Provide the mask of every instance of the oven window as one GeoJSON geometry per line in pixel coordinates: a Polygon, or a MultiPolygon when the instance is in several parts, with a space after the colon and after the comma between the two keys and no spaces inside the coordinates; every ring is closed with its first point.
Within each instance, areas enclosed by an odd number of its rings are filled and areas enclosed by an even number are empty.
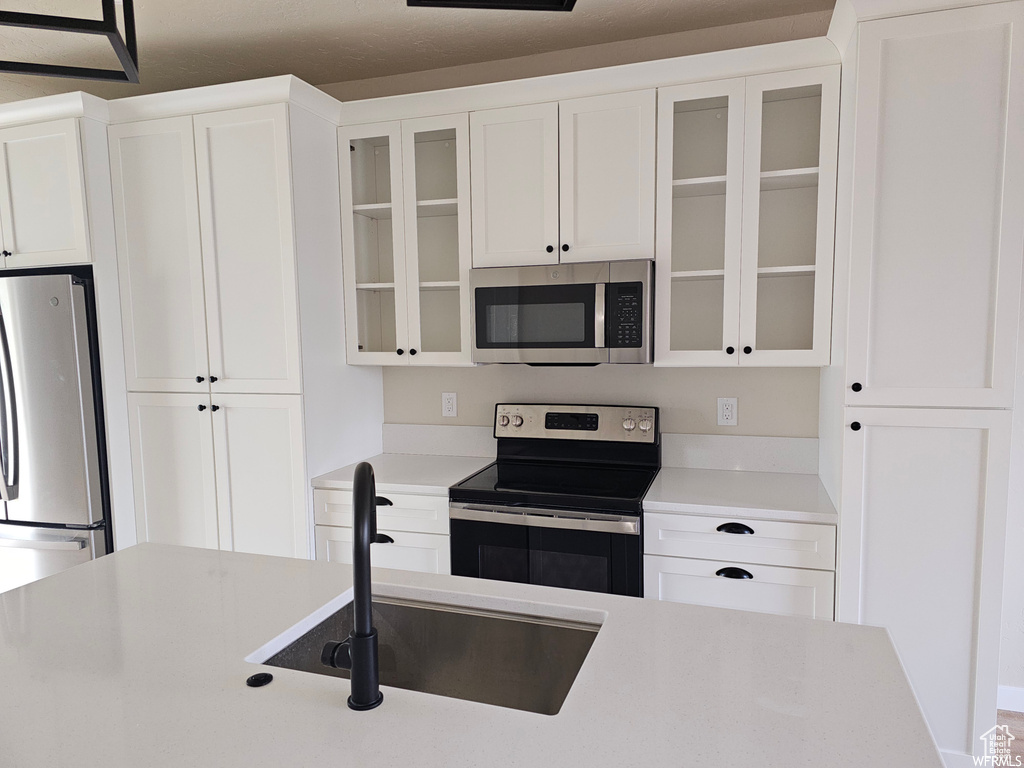
{"type": "Polygon", "coordinates": [[[476,321],[476,346],[481,349],[580,348],[593,348],[595,343],[594,321],[595,307],[595,286],[591,283],[565,285],[504,287],[482,287],[475,290],[476,321]]]}

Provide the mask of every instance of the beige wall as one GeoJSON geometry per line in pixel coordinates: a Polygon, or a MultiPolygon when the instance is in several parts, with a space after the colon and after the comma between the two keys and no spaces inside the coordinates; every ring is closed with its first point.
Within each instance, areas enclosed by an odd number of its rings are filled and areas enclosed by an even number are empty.
{"type": "Polygon", "coordinates": [[[372,98],[555,74],[777,42],[823,36],[827,33],[832,11],[809,13],[575,48],[494,61],[379,77],[317,85],[323,90],[342,101],[372,98]]]}
{"type": "Polygon", "coordinates": [[[661,407],[662,427],[665,432],[682,433],[802,437],[817,437],[819,372],[817,368],[739,369],[676,369],[626,365],[570,368],[509,365],[492,365],[469,368],[395,367],[383,368],[385,421],[389,423],[464,425],[491,425],[495,402],[531,402],[653,405],[661,407]],[[717,426],[717,397],[738,397],[738,426],[729,428],[717,426]],[[455,392],[458,397],[458,418],[441,417],[441,392],[455,392]]]}

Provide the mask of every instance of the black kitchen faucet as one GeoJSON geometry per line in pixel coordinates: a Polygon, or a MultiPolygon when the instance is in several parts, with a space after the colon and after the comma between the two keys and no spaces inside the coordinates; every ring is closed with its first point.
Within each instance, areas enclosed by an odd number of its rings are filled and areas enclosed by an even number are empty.
{"type": "Polygon", "coordinates": [[[373,468],[368,462],[361,462],[355,469],[353,485],[353,524],[354,528],[353,555],[354,627],[345,641],[330,641],[323,647],[321,662],[327,666],[350,670],[351,692],[348,702],[349,708],[362,711],[376,708],[384,697],[379,688],[378,639],[376,630],[372,625],[372,596],[370,543],[393,543],[393,538],[376,532],[376,506],[389,506],[393,503],[386,498],[376,496],[373,468]]]}

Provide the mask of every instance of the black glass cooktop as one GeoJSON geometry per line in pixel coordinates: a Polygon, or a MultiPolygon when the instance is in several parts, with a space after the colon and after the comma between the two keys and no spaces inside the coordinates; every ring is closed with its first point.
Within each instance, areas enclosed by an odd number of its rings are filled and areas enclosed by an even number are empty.
{"type": "Polygon", "coordinates": [[[511,462],[494,462],[474,475],[450,488],[451,501],[489,503],[510,506],[531,506],[568,509],[590,509],[635,514],[641,514],[643,497],[657,473],[657,468],[644,468],[553,463],[511,462]]]}

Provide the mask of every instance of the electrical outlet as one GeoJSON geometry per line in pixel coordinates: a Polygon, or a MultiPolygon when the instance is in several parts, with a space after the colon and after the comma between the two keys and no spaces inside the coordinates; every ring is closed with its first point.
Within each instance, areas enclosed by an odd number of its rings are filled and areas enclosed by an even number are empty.
{"type": "Polygon", "coordinates": [[[737,398],[717,398],[717,413],[718,415],[717,422],[719,426],[736,426],[738,419],[738,405],[737,398]]]}
{"type": "Polygon", "coordinates": [[[442,393],[442,417],[451,417],[453,418],[457,416],[457,394],[452,392],[453,393],[442,393]]]}

